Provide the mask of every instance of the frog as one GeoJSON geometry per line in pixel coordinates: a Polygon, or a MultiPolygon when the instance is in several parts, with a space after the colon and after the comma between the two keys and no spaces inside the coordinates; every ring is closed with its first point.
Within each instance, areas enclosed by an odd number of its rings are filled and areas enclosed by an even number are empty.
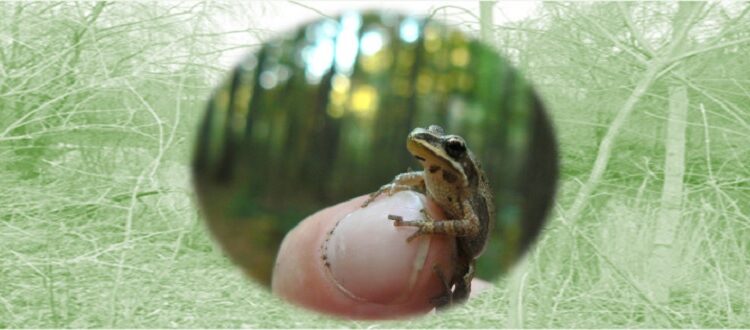
{"type": "Polygon", "coordinates": [[[447,220],[436,221],[422,208],[421,212],[423,219],[407,220],[398,215],[388,215],[388,219],[393,221],[393,225],[399,227],[414,227],[418,230],[406,239],[407,243],[422,235],[448,235],[456,238],[456,256],[451,277],[447,278],[443,269],[438,265],[433,265],[433,271],[443,284],[444,292],[440,295],[430,299],[434,306],[440,309],[464,302],[471,292],[471,282],[475,274],[476,259],[484,252],[489,235],[493,228],[495,215],[494,198],[488,179],[477,158],[467,146],[466,141],[460,136],[446,133],[442,126],[431,125],[426,128],[417,127],[408,134],[405,146],[409,152],[422,165],[422,170],[405,172],[397,175],[392,182],[382,186],[370,195],[361,207],[365,207],[382,194],[392,195],[399,191],[410,190],[424,194],[438,205],[447,216],[447,220]]]}

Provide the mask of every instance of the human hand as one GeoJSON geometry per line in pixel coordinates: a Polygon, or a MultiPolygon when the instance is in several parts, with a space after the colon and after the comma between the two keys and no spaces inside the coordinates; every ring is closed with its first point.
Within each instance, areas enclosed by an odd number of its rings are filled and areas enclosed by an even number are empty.
{"type": "MultiPolygon", "coordinates": [[[[413,192],[400,192],[390,197],[380,198],[365,208],[360,208],[368,196],[361,196],[322,210],[308,217],[287,234],[279,250],[272,280],[272,291],[290,302],[318,311],[350,318],[365,319],[389,319],[427,313],[434,308],[429,299],[445,294],[445,286],[432,269],[437,264],[448,279],[452,276],[452,268],[456,246],[453,237],[433,235],[420,236],[407,244],[406,239],[417,230],[413,227],[396,227],[386,217],[390,214],[400,215],[405,219],[421,219],[420,209],[424,210],[435,219],[444,219],[444,215],[438,206],[420,194],[413,192]]],[[[476,279],[473,283],[474,294],[490,284],[476,279]]]]}

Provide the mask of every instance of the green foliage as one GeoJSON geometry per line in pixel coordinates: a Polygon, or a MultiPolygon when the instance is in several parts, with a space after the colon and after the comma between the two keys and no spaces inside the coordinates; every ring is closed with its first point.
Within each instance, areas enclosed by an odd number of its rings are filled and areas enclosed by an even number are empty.
{"type": "MultiPolygon", "coordinates": [[[[747,327],[750,323],[750,201],[750,146],[750,60],[747,55],[750,32],[747,3],[708,2],[690,22],[685,44],[640,100],[618,135],[606,171],[586,203],[582,217],[573,222],[563,216],[592,169],[600,145],[615,116],[644,73],[646,64],[670,44],[678,6],[673,3],[545,3],[528,19],[495,27],[497,46],[532,79],[551,111],[560,141],[563,180],[557,202],[558,210],[514,280],[500,279],[494,288],[456,310],[420,319],[378,323],[335,320],[290,307],[248,281],[212,245],[193,204],[187,166],[197,122],[216,77],[228,68],[218,62],[222,54],[238,46],[227,43],[227,30],[215,21],[238,13],[236,7],[208,2],[177,3],[167,2],[1,2],[0,7],[0,250],[0,327],[234,327],[485,327],[506,325],[512,312],[522,315],[526,327],[747,327]],[[679,224],[671,250],[674,267],[667,304],[656,303],[647,295],[651,274],[646,261],[653,249],[654,224],[661,210],[660,200],[664,181],[665,134],[669,85],[688,85],[689,100],[684,185],[679,224]]],[[[243,31],[257,37],[266,34],[259,28],[243,31]]],[[[457,18],[458,9],[446,7],[439,9],[457,18]]],[[[470,17],[461,26],[474,26],[470,17]]]]}

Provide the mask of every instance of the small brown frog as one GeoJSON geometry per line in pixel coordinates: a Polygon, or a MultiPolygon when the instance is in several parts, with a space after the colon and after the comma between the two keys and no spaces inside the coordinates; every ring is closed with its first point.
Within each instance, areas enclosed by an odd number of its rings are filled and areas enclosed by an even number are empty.
{"type": "Polygon", "coordinates": [[[407,149],[422,165],[425,170],[402,173],[396,176],[391,183],[383,186],[371,195],[363,205],[364,208],[379,195],[385,192],[389,196],[399,191],[412,190],[425,194],[440,206],[450,220],[435,221],[422,209],[424,220],[405,220],[399,215],[389,215],[395,226],[410,226],[417,227],[418,231],[407,239],[407,243],[419,235],[440,234],[455,236],[457,240],[457,258],[452,278],[447,279],[442,270],[436,265],[434,271],[444,284],[446,289],[445,294],[431,299],[432,303],[439,308],[462,302],[468,298],[471,288],[471,282],[474,276],[476,259],[483,251],[493,225],[495,215],[493,195],[487,179],[478,161],[466,145],[464,139],[456,135],[447,135],[440,126],[432,125],[427,128],[415,128],[407,137],[407,149]]]}

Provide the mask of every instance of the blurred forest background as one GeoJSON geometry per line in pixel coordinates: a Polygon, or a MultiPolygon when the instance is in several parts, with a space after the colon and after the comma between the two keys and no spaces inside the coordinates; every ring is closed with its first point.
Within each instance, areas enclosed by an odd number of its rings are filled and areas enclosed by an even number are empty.
{"type": "Polygon", "coordinates": [[[236,40],[264,40],[276,33],[253,23],[253,19],[287,7],[316,5],[293,3],[245,3],[189,2],[0,2],[0,327],[373,327],[454,327],[493,326],[532,327],[750,327],[750,63],[750,5],[746,2],[540,3],[527,18],[501,25],[492,24],[492,6],[466,2],[460,6],[424,3],[424,14],[443,19],[489,42],[518,66],[543,96],[557,130],[562,156],[562,181],[552,218],[529,257],[485,295],[451,312],[414,320],[375,323],[334,320],[288,306],[247,280],[215,249],[194,205],[188,167],[196,128],[211,90],[230,67],[220,60],[226,52],[255,50],[256,44],[236,40]],[[222,19],[244,16],[249,23],[242,29],[228,30],[222,19]]]}

